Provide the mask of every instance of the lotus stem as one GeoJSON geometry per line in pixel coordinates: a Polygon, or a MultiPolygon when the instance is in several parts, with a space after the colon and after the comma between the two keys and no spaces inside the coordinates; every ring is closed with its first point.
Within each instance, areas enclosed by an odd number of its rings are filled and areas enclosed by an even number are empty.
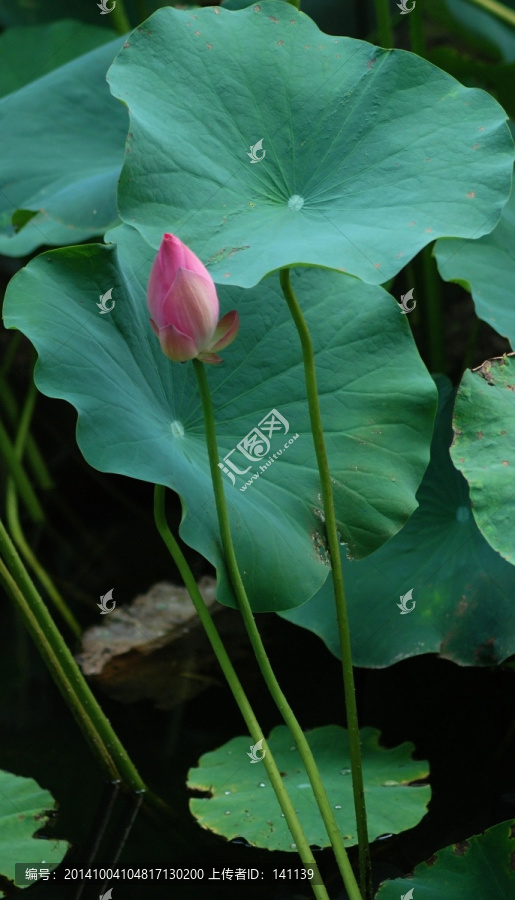
{"type": "Polygon", "coordinates": [[[208,453],[223,551],[238,604],[252,647],[267,686],[297,746],[307,773],[350,900],[361,900],[361,895],[353,873],[335,817],[309,744],[275,676],[255,622],[239,569],[232,539],[222,477],[218,464],[218,451],[214,415],[210,391],[203,364],[194,358],[193,362],[201,396],[208,453]]]}
{"type": "MultiPolygon", "coordinates": [[[[16,486],[13,478],[9,478],[7,483],[6,496],[6,510],[8,527],[18,549],[45,589],[56,609],[67,624],[76,639],[81,637],[81,627],[54,584],[52,580],[31,549],[25,538],[19,518],[16,486]]],[[[31,382],[20,421],[14,445],[14,451],[17,459],[21,463],[36,399],[36,385],[31,382]]]]}
{"type": "Polygon", "coordinates": [[[116,0],[116,3],[110,13],[115,30],[121,35],[124,35],[131,30],[131,25],[126,12],[123,0],[116,0]]]}
{"type": "Polygon", "coordinates": [[[333,492],[319,402],[313,347],[309,330],[291,285],[289,269],[281,269],[280,274],[280,283],[298,333],[302,349],[307,394],[311,426],[319,473],[327,539],[331,564],[340,643],[349,740],[354,800],[359,847],[361,893],[368,899],[372,897],[371,867],[362,768],[359,730],[352,661],[350,636],[333,492]]]}
{"type": "Polygon", "coordinates": [[[390,10],[390,0],[375,0],[375,8],[377,27],[377,41],[380,46],[389,49],[393,48],[394,44],[393,28],[390,10]]]}
{"type": "MultiPolygon", "coordinates": [[[[48,669],[88,743],[95,757],[110,780],[121,779],[126,786],[136,793],[146,791],[146,787],[103,711],[91,691],[71,653],[22,562],[0,518],[0,579],[34,641],[48,669]]],[[[162,809],[165,805],[161,799],[148,794],[146,798],[162,809]]]]}

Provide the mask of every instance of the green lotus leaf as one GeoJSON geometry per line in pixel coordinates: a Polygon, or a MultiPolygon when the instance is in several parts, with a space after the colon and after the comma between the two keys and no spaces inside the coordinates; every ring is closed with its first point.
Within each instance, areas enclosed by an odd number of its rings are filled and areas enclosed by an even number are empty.
{"type": "Polygon", "coordinates": [[[500,334],[507,337],[513,345],[515,341],[515,307],[513,301],[513,285],[515,281],[515,192],[513,192],[508,203],[504,208],[500,221],[492,233],[474,241],[441,240],[436,243],[435,254],[440,274],[444,280],[459,283],[471,293],[474,300],[477,315],[486,322],[500,334]]]}
{"type": "MultiPolygon", "coordinates": [[[[5,325],[21,329],[35,345],[40,357],[34,377],[45,394],[66,399],[79,411],[77,439],[85,458],[95,468],[169,486],[181,495],[185,512],[181,536],[215,565],[219,574],[218,600],[235,606],[223,561],[207,456],[201,407],[193,366],[174,364],[165,358],[150,327],[145,292],[154,252],[135,230],[124,225],[110,234],[117,246],[90,245],[53,251],[39,256],[12,279],[5,299],[5,325]],[[98,299],[111,290],[112,312],[102,314],[98,299]]],[[[239,566],[254,610],[288,609],[305,601],[321,587],[329,571],[322,537],[319,481],[310,426],[299,340],[280,289],[277,275],[251,290],[219,287],[221,313],[237,308],[242,322],[237,340],[223,352],[224,365],[207,367],[214,402],[220,458],[239,566]]],[[[435,387],[419,356],[408,325],[397,304],[382,289],[338,273],[305,268],[291,277],[306,315],[315,348],[322,416],[325,423],[339,529],[351,555],[360,557],[372,552],[399,530],[416,507],[415,494],[427,465],[435,407],[435,387]]]]}
{"type": "MultiPolygon", "coordinates": [[[[103,233],[117,221],[116,186],[122,163],[128,122],[125,107],[112,99],[105,81],[106,71],[124,40],[105,32],[107,42],[49,71],[51,51],[58,40],[69,40],[68,52],[73,46],[78,53],[99,41],[98,30],[68,22],[35,28],[17,29],[14,38],[7,33],[1,37],[12,54],[17,46],[20,57],[25,59],[38,35],[46,34],[53,41],[46,55],[40,46],[31,80],[0,99],[0,132],[2,165],[0,173],[0,253],[9,256],[24,256],[39,246],[77,243],[103,233]],[[19,229],[17,210],[37,213],[19,229]]],[[[56,58],[66,59],[64,46],[56,58]]],[[[18,72],[15,77],[20,80],[23,74],[18,72]]]]}
{"type": "Polygon", "coordinates": [[[376,896],[376,900],[418,900],[487,900],[510,900],[515,894],[515,869],[513,865],[515,850],[515,822],[506,821],[492,827],[481,834],[439,850],[431,859],[416,866],[411,879],[395,879],[382,884],[376,896]]]}
{"type": "MultiPolygon", "coordinates": [[[[292,838],[263,764],[251,762],[252,740],[248,737],[236,737],[217,749],[201,756],[198,768],[189,769],[187,785],[190,789],[209,793],[209,797],[190,799],[190,809],[201,826],[230,840],[241,835],[252,845],[272,850],[293,851],[292,838]]],[[[431,789],[426,785],[411,785],[429,776],[427,761],[414,761],[410,755],[415,746],[408,742],[391,749],[379,747],[379,730],[364,727],[360,732],[369,839],[373,841],[382,834],[399,832],[415,826],[425,814],[431,789]]],[[[336,817],[344,843],[349,846],[357,843],[350,763],[348,732],[339,726],[329,725],[310,730],[306,735],[336,817]]],[[[329,846],[329,840],[305,769],[288,728],[282,724],[272,730],[267,742],[283,777],[284,784],[297,811],[309,844],[321,847],[329,846]]],[[[258,750],[253,754],[259,759],[263,753],[258,750]]]]}
{"type": "Polygon", "coordinates": [[[47,25],[9,29],[0,36],[0,52],[2,56],[3,65],[0,71],[0,97],[13,93],[25,85],[40,79],[48,73],[113,39],[115,34],[105,29],[84,24],[67,18],[47,25]]]}
{"type": "Polygon", "coordinates": [[[174,231],[199,255],[218,283],[253,286],[274,269],[297,264],[327,267],[355,274],[368,283],[385,283],[426,245],[442,235],[476,238],[492,230],[510,193],[513,146],[503,109],[484,91],[467,88],[423,59],[404,51],[381,49],[365,42],[323,34],[309,17],[283,2],[268,1],[237,12],[213,7],[187,12],[164,7],[134,32],[107,75],[113,94],[127,104],[132,125],[118,195],[121,219],[136,227],[156,250],[164,232],[174,231]]]}
{"type": "MultiPolygon", "coordinates": [[[[474,520],[467,481],[452,463],[448,448],[452,439],[451,420],[455,394],[448,380],[438,376],[440,404],[431,451],[431,461],[417,494],[419,506],[403,529],[393,538],[365,560],[351,561],[342,556],[351,635],[353,661],[357,666],[383,667],[413,656],[433,652],[463,665],[495,665],[515,654],[515,609],[514,604],[515,570],[484,538],[474,520]],[[402,613],[401,600],[410,590],[413,594],[403,603],[408,612],[402,613]]],[[[319,635],[334,655],[341,655],[331,576],[318,593],[306,604],[281,616],[319,635]]],[[[511,438],[504,438],[505,446],[511,438]]]]}
{"type": "MultiPolygon", "coordinates": [[[[35,832],[39,831],[48,821],[48,812],[55,809],[55,801],[49,792],[43,789],[32,779],[16,776],[10,773],[0,770],[0,876],[15,883],[15,863],[21,863],[50,868],[54,868],[61,862],[69,848],[67,842],[61,840],[35,839],[35,832]]],[[[7,896],[0,888],[0,897],[7,896]]]]}
{"type": "MultiPolygon", "coordinates": [[[[515,494],[513,490],[513,474],[515,463],[515,353],[501,357],[486,361],[477,371],[464,373],[457,397],[454,418],[455,436],[451,453],[455,465],[464,475],[469,485],[475,521],[489,544],[511,563],[515,563],[515,494]]],[[[512,599],[515,583],[515,570],[512,565],[512,599]]]]}

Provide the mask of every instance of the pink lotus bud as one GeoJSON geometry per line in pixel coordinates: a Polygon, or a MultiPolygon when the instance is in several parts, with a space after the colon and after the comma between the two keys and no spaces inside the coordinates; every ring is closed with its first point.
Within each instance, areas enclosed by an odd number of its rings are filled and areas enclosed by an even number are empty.
{"type": "Polygon", "coordinates": [[[175,235],[165,234],[151,271],[147,291],[147,298],[152,327],[159,340],[164,354],[173,361],[180,362],[195,358],[210,363],[223,362],[214,351],[223,349],[233,341],[239,329],[239,319],[237,311],[228,312],[219,322],[219,303],[214,283],[209,273],[198,257],[175,235]]]}

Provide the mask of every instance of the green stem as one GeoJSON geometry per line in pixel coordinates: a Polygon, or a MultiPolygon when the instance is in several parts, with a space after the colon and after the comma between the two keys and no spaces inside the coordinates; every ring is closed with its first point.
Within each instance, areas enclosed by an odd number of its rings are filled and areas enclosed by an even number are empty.
{"type": "Polygon", "coordinates": [[[362,893],[367,899],[372,897],[371,867],[364,790],[358,720],[352,662],[350,634],[347,611],[333,492],[319,403],[313,347],[309,330],[290,283],[289,269],[282,269],[280,273],[280,283],[298,333],[302,349],[307,394],[311,427],[319,473],[326,532],[331,562],[340,644],[352,774],[354,801],[359,847],[360,871],[360,881],[362,893]]]}
{"type": "MultiPolygon", "coordinates": [[[[154,515],[156,526],[182,577],[215,654],[254,743],[263,742],[261,746],[265,751],[263,762],[304,866],[317,870],[316,863],[301,825],[285,787],[284,782],[252,709],[217,630],[187,562],[178,544],[168,526],[165,513],[165,487],[155,484],[154,503],[154,515]]],[[[311,884],[316,898],[329,898],[324,886],[311,884]]]]}
{"type": "Polygon", "coordinates": [[[408,14],[408,20],[410,33],[411,51],[424,58],[426,55],[426,50],[422,14],[422,5],[420,1],[415,4],[414,9],[408,14]]]}
{"type": "Polygon", "coordinates": [[[382,47],[389,49],[394,46],[394,41],[392,21],[390,11],[389,0],[375,0],[375,10],[377,26],[377,36],[378,44],[382,47]]]}
{"type": "Polygon", "coordinates": [[[430,246],[426,246],[421,253],[421,262],[423,275],[425,302],[424,306],[428,339],[429,361],[429,370],[433,373],[445,373],[446,365],[442,303],[439,278],[435,261],[430,246]]]}
{"type": "Polygon", "coordinates": [[[286,2],[293,6],[298,10],[300,10],[300,4],[301,0],[286,0],[286,2]]]}
{"type": "MultiPolygon", "coordinates": [[[[146,791],[145,786],[135,767],[91,691],[44,603],[29,576],[0,518],[0,579],[23,620],[66,703],[74,716],[92,751],[109,779],[114,780],[120,779],[134,792],[146,791]]],[[[158,803],[160,798],[153,798],[158,803]]]]}
{"type": "Polygon", "coordinates": [[[206,439],[223,551],[233,587],[249,638],[267,686],[296,743],[307,773],[342,875],[350,900],[361,900],[361,896],[350,865],[343,841],[339,832],[337,823],[309,744],[287,700],[278,683],[269,661],[255,622],[238,566],[230,529],[228,512],[221,473],[218,464],[218,452],[213,408],[208,383],[203,364],[194,358],[193,362],[199,386],[203,410],[206,439]]]}
{"type": "Polygon", "coordinates": [[[123,0],[116,0],[116,5],[110,14],[112,18],[111,20],[115,30],[122,36],[131,30],[131,25],[126,13],[123,0]]]}
{"type": "MultiPolygon", "coordinates": [[[[27,563],[33,570],[60,614],[66,622],[77,639],[81,637],[81,627],[70,610],[49,576],[26,541],[19,518],[16,489],[13,478],[9,478],[7,483],[6,498],[6,505],[7,521],[10,532],[16,545],[27,563]]],[[[14,446],[16,457],[21,462],[36,399],[36,388],[34,382],[31,382],[22,414],[14,446]]]]}
{"type": "Polygon", "coordinates": [[[22,465],[17,456],[9,436],[2,422],[0,420],[0,453],[6,461],[10,473],[16,485],[18,491],[33,521],[38,523],[45,521],[45,515],[29,479],[22,465]]]}
{"type": "MultiPolygon", "coordinates": [[[[28,433],[27,437],[25,454],[29,465],[40,489],[49,490],[54,487],[54,483],[49,473],[45,463],[32,436],[28,433]]],[[[5,414],[11,427],[15,427],[19,417],[19,413],[18,406],[6,378],[0,372],[0,398],[2,402],[5,414]]]]}
{"type": "Polygon", "coordinates": [[[515,12],[496,0],[466,0],[469,4],[476,6],[512,26],[515,27],[515,12]]]}

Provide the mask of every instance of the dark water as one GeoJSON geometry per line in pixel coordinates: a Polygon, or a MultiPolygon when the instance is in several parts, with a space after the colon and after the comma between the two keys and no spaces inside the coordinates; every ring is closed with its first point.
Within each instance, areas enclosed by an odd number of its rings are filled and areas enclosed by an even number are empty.
{"type": "MultiPolygon", "coordinates": [[[[428,656],[401,663],[387,670],[356,670],[361,725],[380,727],[386,747],[408,740],[415,742],[417,756],[430,761],[433,796],[429,813],[415,829],[372,846],[379,876],[405,873],[437,849],[514,815],[515,778],[512,765],[515,735],[507,736],[513,705],[514,674],[509,671],[468,669],[428,656]]],[[[199,828],[188,811],[187,772],[205,752],[246,731],[229,691],[222,686],[210,688],[193,700],[167,713],[155,709],[147,701],[125,706],[100,696],[102,705],[148,785],[169,802],[177,817],[176,822],[155,821],[140,811],[117,865],[128,867],[203,868],[208,876],[213,868],[273,868],[292,867],[292,855],[266,852],[223,840],[199,828]]],[[[73,846],[65,866],[84,865],[85,851],[99,829],[101,807],[109,797],[103,777],[64,703],[10,610],[2,609],[2,654],[0,662],[0,768],[34,779],[54,795],[60,811],[46,828],[47,835],[68,840],[73,846]]],[[[273,616],[266,616],[268,628],[276,629],[271,661],[304,729],[333,722],[344,724],[339,683],[340,667],[317,638],[273,616]]],[[[271,886],[261,885],[255,890],[235,883],[112,882],[112,900],[130,898],[287,897],[271,886]]],[[[95,865],[110,865],[133,808],[130,798],[119,797],[95,865]]],[[[245,686],[266,732],[280,721],[259,680],[246,675],[245,686]]],[[[28,897],[75,898],[77,890],[50,884],[34,886],[24,892],[28,897]]],[[[340,893],[329,850],[318,856],[335,898],[340,893]]],[[[99,898],[101,884],[86,884],[80,900],[99,898]]]]}

